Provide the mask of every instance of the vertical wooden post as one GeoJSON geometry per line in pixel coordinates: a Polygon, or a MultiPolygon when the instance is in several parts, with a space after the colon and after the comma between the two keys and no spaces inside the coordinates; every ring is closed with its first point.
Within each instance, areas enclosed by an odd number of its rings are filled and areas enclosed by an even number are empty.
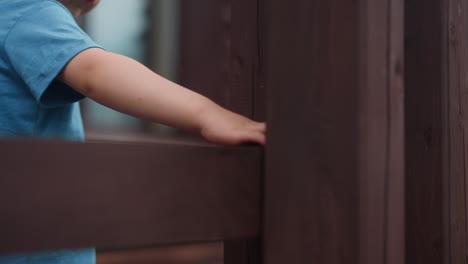
{"type": "Polygon", "coordinates": [[[445,263],[456,264],[467,263],[467,231],[467,187],[467,169],[468,157],[467,153],[468,147],[468,130],[464,128],[468,121],[468,70],[468,1],[456,0],[447,0],[443,2],[444,9],[443,21],[444,43],[443,53],[445,61],[443,90],[443,135],[444,154],[443,161],[443,175],[446,185],[443,191],[446,209],[443,213],[445,220],[446,252],[445,263]]]}
{"type": "Polygon", "coordinates": [[[405,16],[407,20],[405,24],[406,78],[406,134],[406,184],[407,190],[406,217],[407,229],[406,233],[407,263],[442,263],[442,241],[443,237],[442,222],[442,165],[441,161],[442,155],[441,135],[442,131],[442,90],[443,82],[442,73],[445,62],[442,53],[442,35],[441,0],[422,1],[416,0],[407,0],[405,6],[405,16]]]}
{"type": "Polygon", "coordinates": [[[392,264],[405,263],[405,234],[406,230],[405,223],[405,171],[404,167],[405,161],[405,157],[404,146],[405,142],[404,131],[404,111],[405,113],[404,98],[405,89],[404,80],[405,75],[404,62],[404,25],[405,21],[404,12],[404,0],[389,0],[388,2],[388,44],[388,68],[389,76],[387,86],[387,95],[388,139],[387,137],[388,162],[386,166],[387,171],[386,186],[386,212],[385,227],[386,233],[384,263],[392,264]]]}
{"type": "Polygon", "coordinates": [[[378,0],[345,1],[339,0],[320,1],[316,0],[300,0],[293,3],[280,0],[261,1],[261,8],[265,10],[267,41],[261,41],[266,49],[266,85],[269,92],[268,109],[269,130],[266,157],[265,196],[264,258],[265,264],[288,263],[403,263],[403,102],[402,1],[378,0]]]}
{"type": "Polygon", "coordinates": [[[406,0],[406,25],[405,29],[406,69],[406,149],[407,163],[406,167],[407,205],[406,216],[407,228],[406,239],[408,263],[445,264],[459,264],[466,263],[467,251],[466,165],[468,161],[466,153],[468,146],[466,139],[468,131],[464,128],[468,118],[465,113],[468,102],[467,90],[468,70],[468,2],[460,0],[406,0]]]}
{"type": "Polygon", "coordinates": [[[359,263],[404,263],[404,148],[404,103],[403,99],[404,87],[403,29],[404,25],[403,10],[404,0],[387,0],[385,1],[361,1],[360,13],[362,14],[360,41],[361,78],[359,103],[360,111],[359,143],[356,147],[360,153],[359,168],[358,173],[360,178],[358,189],[360,199],[359,246],[359,263]]]}

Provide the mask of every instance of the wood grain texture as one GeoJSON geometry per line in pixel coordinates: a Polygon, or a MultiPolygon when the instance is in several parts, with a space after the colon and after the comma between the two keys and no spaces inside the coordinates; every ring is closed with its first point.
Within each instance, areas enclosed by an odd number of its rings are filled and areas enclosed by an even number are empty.
{"type": "Polygon", "coordinates": [[[361,21],[361,75],[359,114],[359,143],[357,147],[360,154],[359,166],[360,222],[360,248],[359,263],[404,263],[404,141],[404,133],[403,40],[403,1],[361,1],[365,20],[361,21]]]}
{"type": "Polygon", "coordinates": [[[443,213],[445,220],[447,235],[445,247],[449,247],[444,258],[445,263],[456,264],[466,263],[467,257],[467,198],[466,193],[468,187],[466,169],[468,161],[467,153],[468,147],[468,132],[465,127],[467,120],[466,112],[468,108],[468,37],[467,33],[468,27],[468,5],[467,1],[450,0],[443,1],[444,7],[442,11],[443,25],[444,39],[443,46],[445,82],[443,86],[443,111],[444,155],[443,159],[444,165],[443,176],[446,183],[444,190],[444,196],[446,208],[443,213]]]}
{"type": "Polygon", "coordinates": [[[405,247],[405,234],[406,230],[405,217],[405,150],[404,119],[405,108],[404,101],[405,87],[404,80],[405,76],[404,61],[404,25],[405,21],[404,14],[404,6],[405,0],[390,0],[388,3],[388,25],[389,43],[387,55],[389,76],[387,90],[387,114],[388,122],[387,153],[386,204],[386,213],[385,228],[386,232],[385,249],[385,259],[383,263],[393,264],[404,263],[406,254],[405,247]]]}
{"type": "Polygon", "coordinates": [[[269,94],[268,117],[269,129],[266,156],[265,196],[264,259],[266,264],[288,263],[402,263],[404,254],[403,250],[403,140],[402,23],[396,20],[402,17],[402,1],[297,1],[293,3],[277,0],[259,2],[266,13],[267,41],[260,43],[268,43],[266,81],[269,94]]]}
{"type": "Polygon", "coordinates": [[[179,78],[182,84],[210,98],[221,105],[233,111],[249,117],[253,117],[253,100],[257,59],[257,22],[256,1],[242,0],[204,0],[200,1],[183,1],[181,19],[181,49],[179,78]]]}
{"type": "Polygon", "coordinates": [[[2,172],[0,180],[0,253],[66,248],[75,248],[91,246],[103,249],[134,247],[165,244],[255,237],[259,234],[261,151],[258,147],[223,147],[201,144],[165,143],[140,144],[132,143],[106,143],[0,142],[0,156],[2,160],[2,172]]]}
{"type": "Polygon", "coordinates": [[[466,263],[467,255],[467,196],[466,165],[468,161],[466,153],[468,146],[466,140],[467,132],[465,128],[467,103],[468,51],[468,2],[455,0],[428,1],[406,0],[406,79],[407,93],[406,98],[407,112],[406,116],[407,166],[407,263],[434,263],[457,264],[466,263]]]}
{"type": "Polygon", "coordinates": [[[360,263],[381,263],[385,257],[385,243],[386,233],[385,226],[386,208],[385,204],[388,152],[381,150],[388,148],[387,143],[390,132],[390,126],[387,114],[389,107],[387,99],[387,82],[389,78],[387,51],[389,47],[389,35],[387,31],[381,29],[386,27],[389,18],[386,10],[381,7],[388,6],[388,1],[368,2],[364,1],[366,17],[362,26],[361,52],[363,59],[365,70],[361,71],[361,93],[362,98],[359,133],[361,146],[359,158],[359,165],[360,189],[359,196],[360,200],[359,215],[361,219],[359,229],[361,230],[359,254],[360,263]]]}
{"type": "Polygon", "coordinates": [[[229,87],[230,47],[231,32],[230,5],[230,0],[203,0],[201,1],[183,1],[181,5],[180,62],[180,69],[178,74],[180,82],[189,88],[206,96],[225,107],[227,106],[227,96],[229,87]]]}
{"type": "Polygon", "coordinates": [[[255,82],[258,60],[257,6],[257,0],[230,0],[231,8],[231,19],[230,60],[230,67],[229,71],[230,75],[230,86],[228,98],[228,107],[251,118],[254,118],[254,104],[262,102],[259,98],[254,98],[255,89],[257,89],[255,82]]]}
{"type": "Polygon", "coordinates": [[[443,73],[447,70],[446,44],[447,38],[445,33],[447,5],[450,1],[431,0],[427,1],[411,0],[406,0],[405,9],[405,32],[406,114],[405,132],[406,148],[406,233],[406,263],[443,263],[449,260],[449,254],[443,247],[450,247],[450,242],[443,237],[449,224],[447,207],[452,207],[451,202],[446,200],[451,191],[446,190],[451,183],[449,174],[454,173],[463,165],[460,155],[455,153],[460,151],[460,144],[464,145],[458,140],[448,143],[460,135],[453,134],[457,130],[448,129],[449,119],[457,116],[449,117],[446,108],[456,106],[451,102],[447,101],[447,80],[443,73]]]}
{"type": "Polygon", "coordinates": [[[267,120],[267,116],[269,95],[266,85],[266,78],[265,74],[267,70],[268,62],[267,63],[268,41],[267,19],[265,19],[267,10],[265,8],[264,0],[255,0],[256,4],[256,24],[255,31],[257,36],[256,41],[257,46],[256,49],[256,66],[254,78],[255,86],[253,92],[253,119],[262,121],[267,120]]]}

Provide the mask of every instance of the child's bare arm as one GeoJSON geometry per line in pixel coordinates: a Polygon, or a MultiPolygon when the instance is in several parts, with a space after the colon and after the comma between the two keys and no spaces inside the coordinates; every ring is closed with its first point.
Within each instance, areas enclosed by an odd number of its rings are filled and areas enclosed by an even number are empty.
{"type": "Polygon", "coordinates": [[[141,118],[200,133],[207,139],[213,142],[231,145],[247,142],[253,142],[265,144],[265,124],[256,122],[222,108],[207,98],[172,82],[158,75],[139,63],[127,57],[107,52],[100,49],[89,49],[81,53],[69,62],[58,78],[86,96],[102,104],[122,112],[141,118]]]}

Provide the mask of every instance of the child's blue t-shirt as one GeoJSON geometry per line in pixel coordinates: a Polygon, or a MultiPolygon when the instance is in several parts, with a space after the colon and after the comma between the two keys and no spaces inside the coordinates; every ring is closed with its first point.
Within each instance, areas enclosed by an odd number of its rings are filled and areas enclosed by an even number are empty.
{"type": "MultiPolygon", "coordinates": [[[[64,67],[74,56],[87,49],[99,46],[93,41],[79,28],[70,12],[61,4],[53,0],[8,0],[2,2],[0,6],[0,137],[16,138],[20,137],[55,138],[73,140],[84,140],[83,128],[79,106],[76,102],[84,97],[71,88],[55,79],[64,67]]],[[[0,264],[35,264],[39,263],[56,264],[95,264],[95,249],[83,249],[78,250],[4,256],[0,256],[0,264]]]]}
{"type": "Polygon", "coordinates": [[[28,137],[79,140],[84,140],[83,126],[79,106],[76,102],[84,97],[71,88],[55,79],[67,63],[80,52],[87,48],[100,47],[85,34],[76,23],[71,13],[61,4],[53,0],[10,0],[1,2],[0,9],[0,137],[28,137]]]}

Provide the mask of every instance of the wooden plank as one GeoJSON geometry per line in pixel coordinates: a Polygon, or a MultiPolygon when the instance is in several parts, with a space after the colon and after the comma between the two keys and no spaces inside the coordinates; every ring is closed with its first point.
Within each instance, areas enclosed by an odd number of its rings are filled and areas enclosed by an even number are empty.
{"type": "Polygon", "coordinates": [[[266,157],[265,195],[264,260],[267,264],[290,263],[402,263],[403,253],[403,138],[402,25],[393,19],[402,18],[402,1],[365,1],[353,2],[336,0],[326,1],[297,1],[293,3],[277,0],[259,2],[266,15],[267,41],[260,41],[268,48],[266,78],[270,98],[268,116],[269,130],[266,157]]]}
{"type": "Polygon", "coordinates": [[[266,86],[266,74],[268,63],[267,59],[268,49],[268,32],[266,29],[268,28],[267,13],[263,0],[256,0],[256,16],[255,29],[257,37],[256,40],[256,67],[254,77],[255,86],[253,92],[253,118],[256,120],[266,120],[267,118],[269,95],[266,86]]]}
{"type": "Polygon", "coordinates": [[[363,231],[360,240],[359,258],[361,263],[369,264],[374,263],[382,263],[385,257],[385,242],[386,233],[385,226],[386,208],[385,204],[388,155],[384,150],[388,148],[384,141],[389,138],[389,122],[387,114],[389,107],[387,99],[387,82],[389,78],[387,51],[389,47],[389,33],[384,29],[389,21],[388,12],[381,7],[388,6],[388,1],[366,1],[364,11],[366,15],[363,20],[362,30],[361,51],[365,69],[361,73],[361,92],[362,100],[359,132],[361,145],[359,165],[360,188],[359,195],[359,215],[361,219],[359,229],[363,231]]]}
{"type": "Polygon", "coordinates": [[[181,46],[179,79],[182,84],[210,98],[221,105],[233,111],[249,117],[253,117],[253,92],[257,53],[257,42],[256,27],[251,25],[256,25],[256,1],[242,0],[235,1],[229,0],[203,0],[199,1],[181,1],[181,46]]]}
{"type": "Polygon", "coordinates": [[[468,159],[466,152],[468,146],[465,139],[468,133],[465,129],[467,101],[466,82],[468,74],[468,37],[466,33],[468,26],[468,4],[464,1],[453,0],[431,1],[408,0],[406,6],[406,40],[407,128],[407,208],[407,263],[465,263],[467,254],[467,203],[466,166],[468,159]]]}
{"type": "Polygon", "coordinates": [[[91,246],[106,249],[189,242],[218,240],[257,236],[259,232],[260,178],[262,153],[260,148],[251,146],[237,147],[221,147],[207,144],[159,143],[97,143],[23,142],[0,142],[1,171],[0,184],[0,253],[5,253],[91,246]]]}
{"type": "MultiPolygon", "coordinates": [[[[406,226],[406,263],[443,263],[445,259],[444,254],[444,247],[449,247],[448,243],[444,243],[444,219],[445,215],[444,206],[444,177],[449,177],[446,170],[451,170],[452,163],[444,168],[443,159],[448,158],[447,154],[453,150],[446,150],[446,141],[443,134],[448,121],[446,111],[443,106],[448,107],[441,99],[446,98],[446,84],[443,75],[446,66],[444,30],[444,15],[448,1],[432,0],[425,1],[415,0],[407,0],[405,6],[405,52],[406,120],[405,138],[406,142],[406,226]]],[[[444,135],[451,137],[455,135],[444,135]]]]}
{"type": "Polygon", "coordinates": [[[261,259],[262,255],[261,244],[260,240],[253,238],[254,239],[249,239],[229,240],[224,242],[224,264],[258,264],[262,263],[261,259]]]}
{"type": "Polygon", "coordinates": [[[179,59],[180,67],[178,74],[181,84],[212,99],[223,106],[227,106],[226,97],[229,77],[230,33],[229,29],[231,21],[230,22],[229,0],[204,0],[202,1],[185,1],[181,2],[181,16],[180,55],[179,59]]]}
{"type": "Polygon", "coordinates": [[[356,102],[358,73],[356,69],[357,33],[357,11],[354,3],[343,1],[297,1],[293,3],[272,0],[263,3],[267,9],[268,31],[267,85],[270,97],[268,117],[269,128],[267,152],[265,212],[265,263],[357,263],[357,198],[356,151],[354,143],[357,138],[356,102]]]}
{"type": "Polygon", "coordinates": [[[443,20],[444,42],[444,68],[446,80],[443,86],[444,97],[444,114],[443,118],[445,151],[443,159],[445,165],[443,176],[447,182],[444,194],[445,204],[448,208],[443,213],[448,230],[445,248],[448,247],[445,258],[445,263],[457,264],[466,263],[467,253],[467,210],[466,206],[467,202],[466,192],[468,187],[466,169],[468,161],[467,151],[468,145],[468,131],[464,128],[468,120],[465,113],[468,109],[467,79],[468,75],[468,37],[466,33],[468,29],[468,5],[467,1],[452,0],[443,2],[444,7],[442,11],[447,13],[442,15],[443,20]]]}
{"type": "Polygon", "coordinates": [[[258,98],[254,98],[254,91],[256,87],[255,79],[256,75],[258,60],[258,53],[257,17],[257,0],[230,0],[231,14],[230,65],[230,84],[228,100],[228,107],[251,118],[254,117],[255,104],[263,102],[258,98]]]}
{"type": "MultiPolygon", "coordinates": [[[[389,40],[388,53],[388,69],[389,75],[387,91],[387,109],[388,127],[387,150],[388,152],[386,170],[387,168],[386,189],[386,211],[385,228],[386,232],[385,249],[385,258],[383,263],[390,264],[398,264],[405,263],[405,234],[406,230],[405,223],[405,148],[404,119],[405,108],[404,101],[405,86],[404,83],[404,21],[404,0],[390,0],[388,3],[388,16],[389,20],[388,25],[389,40]]],[[[374,175],[369,175],[370,179],[374,175]]]]}
{"type": "Polygon", "coordinates": [[[360,106],[359,150],[360,154],[359,168],[360,220],[360,248],[359,263],[404,263],[404,159],[403,131],[404,133],[403,68],[403,22],[401,18],[403,13],[403,1],[363,1],[363,7],[364,19],[362,19],[361,42],[362,69],[361,73],[360,106]]]}

